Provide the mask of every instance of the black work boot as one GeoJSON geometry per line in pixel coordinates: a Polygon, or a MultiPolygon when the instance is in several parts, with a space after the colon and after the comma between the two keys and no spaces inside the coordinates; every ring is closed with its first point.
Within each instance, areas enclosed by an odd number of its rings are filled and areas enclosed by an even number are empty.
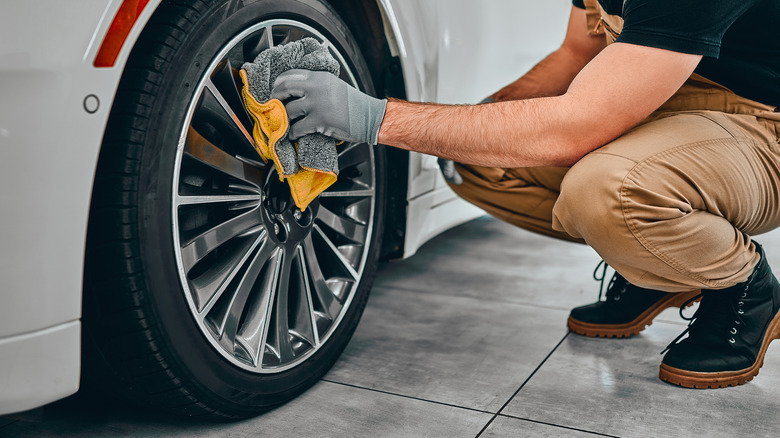
{"type": "MultiPolygon", "coordinates": [[[[697,295],[698,291],[679,293],[668,293],[656,290],[641,288],[631,284],[624,278],[616,272],[612,278],[606,292],[606,300],[601,302],[601,295],[598,302],[572,309],[568,321],[568,328],[576,334],[593,337],[620,338],[632,336],[639,333],[647,326],[651,324],[653,319],[666,308],[679,307],[684,303],[697,295]]],[[[594,273],[594,278],[603,282],[606,271],[606,264],[600,278],[597,274],[601,263],[594,273]]]]}
{"type": "Polygon", "coordinates": [[[723,290],[704,290],[700,306],[686,330],[667,347],[668,351],[662,361],[659,377],[663,381],[690,388],[719,388],[739,385],[751,380],[759,372],[767,349],[772,340],[780,338],[780,285],[770,269],[760,245],[755,244],[761,260],[747,281],[723,290]],[[688,337],[679,341],[687,333],[688,337]]]}

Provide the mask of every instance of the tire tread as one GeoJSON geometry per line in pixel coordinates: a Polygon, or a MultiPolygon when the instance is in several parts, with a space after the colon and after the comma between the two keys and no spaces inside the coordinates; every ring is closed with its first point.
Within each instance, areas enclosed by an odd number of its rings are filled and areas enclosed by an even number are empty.
{"type": "MultiPolygon", "coordinates": [[[[87,266],[92,275],[85,291],[87,304],[91,304],[85,311],[85,330],[90,331],[90,339],[100,339],[102,363],[92,364],[97,368],[105,366],[112,377],[101,379],[108,382],[119,381],[112,387],[133,401],[188,415],[223,419],[241,417],[209,408],[192,395],[193,390],[186,388],[180,378],[181,372],[165,357],[169,353],[156,341],[160,336],[153,318],[154,313],[146,297],[138,237],[137,203],[141,153],[162,79],[183,39],[208,5],[202,1],[190,1],[175,6],[163,5],[156,11],[132,52],[116,95],[114,109],[110,116],[96,176],[88,238],[90,251],[87,266]],[[128,391],[122,383],[132,382],[128,391]],[[147,47],[155,47],[150,51],[143,51],[147,47]],[[170,396],[160,398],[165,392],[170,396]]],[[[97,372],[104,376],[108,372],[97,372]]]]}

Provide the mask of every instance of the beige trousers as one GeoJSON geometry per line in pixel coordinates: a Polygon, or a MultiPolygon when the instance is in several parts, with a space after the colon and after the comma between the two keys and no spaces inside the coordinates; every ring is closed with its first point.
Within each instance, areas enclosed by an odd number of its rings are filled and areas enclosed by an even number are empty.
{"type": "Polygon", "coordinates": [[[631,283],[642,287],[670,291],[725,288],[746,280],[760,259],[750,237],[780,226],[780,114],[772,107],[743,98],[716,84],[694,75],[670,100],[640,124],[614,141],[588,154],[570,168],[549,167],[508,169],[461,165],[457,167],[465,182],[451,186],[458,194],[498,218],[523,228],[558,238],[586,243],[631,283]]]}

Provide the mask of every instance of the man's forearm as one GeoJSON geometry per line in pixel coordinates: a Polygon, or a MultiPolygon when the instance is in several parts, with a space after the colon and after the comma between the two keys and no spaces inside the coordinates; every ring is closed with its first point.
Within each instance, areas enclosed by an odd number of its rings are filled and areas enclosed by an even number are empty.
{"type": "Polygon", "coordinates": [[[616,43],[605,49],[579,73],[564,95],[468,106],[449,106],[392,101],[388,103],[378,137],[380,143],[470,164],[497,167],[514,167],[572,165],[587,153],[616,138],[641,121],[677,91],[698,65],[702,55],[683,54],[656,48],[616,43]]]}
{"type": "Polygon", "coordinates": [[[576,144],[571,144],[570,126],[566,125],[565,107],[560,103],[561,98],[540,98],[471,106],[426,104],[392,100],[388,103],[384,119],[379,132],[379,143],[433,155],[467,164],[497,167],[518,167],[552,165],[569,165],[578,159],[576,144]]]}

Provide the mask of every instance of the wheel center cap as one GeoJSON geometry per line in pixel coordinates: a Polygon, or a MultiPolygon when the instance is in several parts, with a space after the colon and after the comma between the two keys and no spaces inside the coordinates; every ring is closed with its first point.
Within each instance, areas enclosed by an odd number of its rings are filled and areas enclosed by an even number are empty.
{"type": "Polygon", "coordinates": [[[319,204],[316,200],[303,212],[295,205],[287,183],[279,179],[277,171],[269,173],[262,191],[263,195],[261,214],[269,235],[277,244],[284,246],[294,246],[303,240],[311,231],[319,204]]]}
{"type": "Polygon", "coordinates": [[[271,175],[263,190],[264,198],[263,206],[272,214],[277,215],[283,214],[291,208],[294,204],[288,185],[284,182],[279,180],[275,175],[271,175]]]}

